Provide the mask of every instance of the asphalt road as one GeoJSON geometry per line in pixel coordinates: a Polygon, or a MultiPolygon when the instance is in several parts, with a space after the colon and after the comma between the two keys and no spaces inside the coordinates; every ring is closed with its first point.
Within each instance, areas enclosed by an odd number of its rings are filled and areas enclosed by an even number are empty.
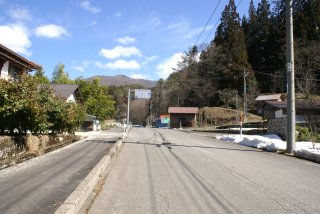
{"type": "Polygon", "coordinates": [[[104,133],[99,136],[92,136],[82,141],[77,142],[71,145],[17,165],[0,171],[0,214],[8,213],[12,214],[17,213],[30,213],[34,214],[41,213],[53,213],[64,201],[88,174],[119,138],[122,134],[122,130],[112,130],[114,131],[104,133]]]}
{"type": "Polygon", "coordinates": [[[151,213],[175,214],[184,213],[304,213],[320,213],[320,165],[310,162],[283,155],[263,151],[234,144],[223,142],[196,134],[180,132],[176,130],[132,128],[126,139],[120,154],[108,176],[101,192],[92,205],[89,213],[95,214],[104,213],[151,213]]]}

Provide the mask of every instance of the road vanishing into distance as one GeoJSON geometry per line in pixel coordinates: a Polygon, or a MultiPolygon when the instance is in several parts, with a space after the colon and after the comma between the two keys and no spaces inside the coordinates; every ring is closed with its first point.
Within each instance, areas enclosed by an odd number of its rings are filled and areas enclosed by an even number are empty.
{"type": "Polygon", "coordinates": [[[122,134],[122,129],[115,129],[98,136],[93,136],[81,141],[75,143],[64,148],[46,154],[0,171],[0,214],[28,213],[32,214],[43,213],[54,213],[55,211],[75,189],[119,138],[122,134]]]}
{"type": "Polygon", "coordinates": [[[106,213],[124,213],[136,214],[147,213],[154,214],[219,213],[307,213],[320,213],[320,165],[315,163],[287,156],[220,141],[197,134],[181,132],[177,130],[142,128],[132,128],[129,132],[118,158],[108,176],[102,190],[88,212],[93,214],[106,213]]]}

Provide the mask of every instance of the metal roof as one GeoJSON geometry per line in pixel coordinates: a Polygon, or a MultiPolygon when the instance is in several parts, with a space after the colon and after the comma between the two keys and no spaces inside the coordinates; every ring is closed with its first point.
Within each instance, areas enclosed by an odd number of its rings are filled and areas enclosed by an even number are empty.
{"type": "Polygon", "coordinates": [[[190,114],[197,114],[199,112],[199,108],[197,107],[169,107],[168,112],[169,113],[175,113],[190,114]]]}
{"type": "Polygon", "coordinates": [[[281,95],[283,94],[272,94],[270,95],[260,95],[254,100],[257,101],[266,101],[270,100],[269,101],[273,100],[277,101],[275,100],[281,101],[281,95]]]}

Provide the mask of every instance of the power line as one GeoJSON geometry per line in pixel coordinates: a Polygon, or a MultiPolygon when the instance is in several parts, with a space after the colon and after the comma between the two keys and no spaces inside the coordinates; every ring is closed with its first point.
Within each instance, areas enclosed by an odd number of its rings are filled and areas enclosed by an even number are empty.
{"type": "MultiPolygon", "coordinates": [[[[255,73],[261,74],[273,77],[280,78],[286,78],[286,76],[282,76],[268,73],[255,71],[255,73]]],[[[320,79],[306,78],[297,78],[297,77],[294,79],[301,80],[305,80],[316,81],[320,81],[320,79]]]]}
{"type": "Polygon", "coordinates": [[[196,46],[200,38],[204,32],[213,16],[216,11],[222,0],[219,0],[219,1],[214,10],[211,14],[206,24],[198,37],[194,45],[196,46]]]}
{"type": "MultiPolygon", "coordinates": [[[[218,19],[214,26],[209,33],[203,43],[205,43],[208,39],[212,33],[214,29],[215,30],[217,26],[218,25],[220,20],[218,19]]],[[[240,0],[237,6],[236,5],[237,9],[239,7],[243,0],[240,0]]]]}

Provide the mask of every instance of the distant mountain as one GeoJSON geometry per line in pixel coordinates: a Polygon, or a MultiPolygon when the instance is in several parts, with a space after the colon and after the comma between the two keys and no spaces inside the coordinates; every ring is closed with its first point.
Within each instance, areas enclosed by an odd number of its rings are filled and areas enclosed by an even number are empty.
{"type": "Polygon", "coordinates": [[[155,86],[157,82],[158,81],[154,81],[143,79],[139,79],[131,78],[125,75],[118,75],[114,76],[94,76],[87,79],[88,80],[92,80],[99,77],[101,85],[110,86],[110,85],[119,86],[124,85],[139,84],[145,87],[146,88],[151,88],[155,86]]]}

